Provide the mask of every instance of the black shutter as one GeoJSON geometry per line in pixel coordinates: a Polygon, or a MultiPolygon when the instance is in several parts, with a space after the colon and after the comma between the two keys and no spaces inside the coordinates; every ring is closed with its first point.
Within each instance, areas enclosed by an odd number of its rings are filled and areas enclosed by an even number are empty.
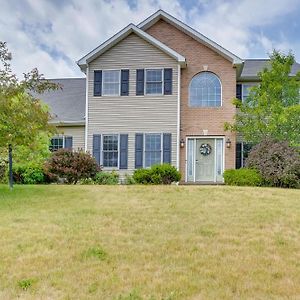
{"type": "Polygon", "coordinates": [[[65,139],[65,146],[64,148],[72,150],[73,146],[73,140],[72,136],[66,136],[65,139]]]}
{"type": "Polygon", "coordinates": [[[101,96],[102,94],[102,71],[100,70],[95,70],[94,73],[94,96],[101,96]]]}
{"type": "Polygon", "coordinates": [[[120,163],[119,168],[122,169],[127,169],[128,167],[128,134],[121,134],[120,137],[120,163]]]}
{"type": "Polygon", "coordinates": [[[143,168],[143,134],[137,133],[135,136],[135,167],[136,169],[143,168]]]}
{"type": "Polygon", "coordinates": [[[137,69],[136,72],[136,95],[144,95],[144,69],[137,69]]]}
{"type": "Polygon", "coordinates": [[[171,163],[171,134],[167,133],[164,133],[163,136],[163,163],[171,163]]]}
{"type": "Polygon", "coordinates": [[[242,167],[242,143],[236,143],[236,169],[238,169],[242,167]]]}
{"type": "Polygon", "coordinates": [[[237,84],[236,87],[236,98],[242,100],[242,84],[237,84]]]}
{"type": "Polygon", "coordinates": [[[164,95],[171,95],[172,93],[172,69],[170,68],[171,69],[167,68],[169,69],[164,69],[164,95]]]}
{"type": "Polygon", "coordinates": [[[121,70],[121,96],[128,96],[129,94],[129,70],[121,70]]]}
{"type": "Polygon", "coordinates": [[[100,134],[96,134],[94,135],[93,136],[93,156],[96,160],[98,165],[100,165],[101,148],[101,136],[100,134]]]}

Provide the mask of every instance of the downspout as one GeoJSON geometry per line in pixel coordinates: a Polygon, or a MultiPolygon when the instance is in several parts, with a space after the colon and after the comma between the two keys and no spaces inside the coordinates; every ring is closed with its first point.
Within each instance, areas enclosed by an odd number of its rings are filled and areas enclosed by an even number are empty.
{"type": "Polygon", "coordinates": [[[89,68],[87,63],[86,74],[86,94],[85,111],[85,152],[87,152],[88,146],[87,148],[88,138],[88,90],[89,72],[89,68]]]}
{"type": "Polygon", "coordinates": [[[181,82],[181,68],[179,63],[178,65],[178,89],[177,94],[178,92],[177,99],[177,150],[176,167],[178,171],[180,167],[180,98],[181,86],[180,88],[181,82]]]}

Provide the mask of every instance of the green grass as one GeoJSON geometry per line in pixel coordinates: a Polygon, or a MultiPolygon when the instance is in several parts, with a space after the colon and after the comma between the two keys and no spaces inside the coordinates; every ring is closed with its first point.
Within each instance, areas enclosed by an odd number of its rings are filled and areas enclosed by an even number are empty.
{"type": "Polygon", "coordinates": [[[12,192],[0,184],[0,299],[113,299],[126,300],[220,299],[300,299],[300,190],[214,186],[145,186],[16,186],[12,192]]]}

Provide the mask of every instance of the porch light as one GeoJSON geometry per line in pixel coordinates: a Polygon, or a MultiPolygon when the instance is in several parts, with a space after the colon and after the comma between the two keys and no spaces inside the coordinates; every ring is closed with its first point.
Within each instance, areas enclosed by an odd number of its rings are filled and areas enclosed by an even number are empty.
{"type": "Polygon", "coordinates": [[[184,148],[185,144],[185,142],[183,138],[180,140],[180,147],[183,148],[184,148]]]}
{"type": "Polygon", "coordinates": [[[229,148],[231,147],[231,142],[230,138],[227,138],[226,141],[226,147],[229,148]]]}

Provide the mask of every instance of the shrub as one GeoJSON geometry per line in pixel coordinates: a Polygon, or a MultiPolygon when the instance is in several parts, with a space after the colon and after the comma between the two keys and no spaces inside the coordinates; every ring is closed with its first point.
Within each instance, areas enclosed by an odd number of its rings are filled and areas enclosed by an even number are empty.
{"type": "Polygon", "coordinates": [[[110,172],[102,172],[104,171],[97,173],[95,177],[95,182],[96,184],[105,185],[114,185],[118,184],[119,180],[119,175],[115,172],[114,171],[110,172]]]}
{"type": "Polygon", "coordinates": [[[178,170],[174,167],[169,164],[164,164],[160,165],[155,165],[153,166],[149,169],[139,169],[134,172],[133,177],[133,178],[136,183],[145,184],[170,184],[173,182],[178,182],[181,178],[181,176],[178,170]]]}
{"type": "Polygon", "coordinates": [[[224,176],[224,180],[226,185],[243,186],[258,186],[262,185],[263,180],[259,172],[253,169],[241,168],[241,169],[234,170],[236,169],[225,170],[223,176],[224,176]]]}
{"type": "Polygon", "coordinates": [[[268,139],[263,141],[259,144],[253,147],[246,161],[246,166],[250,168],[254,168],[258,170],[264,180],[266,185],[282,187],[300,187],[300,158],[299,151],[295,148],[289,146],[288,142],[280,142],[268,139]]]}
{"type": "Polygon", "coordinates": [[[15,183],[26,184],[40,184],[45,182],[45,177],[43,168],[41,166],[33,164],[34,163],[28,163],[30,164],[21,165],[17,164],[13,166],[13,179],[15,183]]]}
{"type": "Polygon", "coordinates": [[[59,178],[64,179],[66,183],[71,184],[76,184],[79,180],[83,179],[90,178],[94,179],[96,175],[100,170],[95,159],[89,154],[82,151],[76,152],[66,149],[61,149],[53,153],[46,164],[47,174],[48,178],[59,178]]]}
{"type": "Polygon", "coordinates": [[[132,176],[131,176],[127,174],[125,174],[125,182],[124,183],[128,185],[131,185],[136,184],[136,183],[132,176]]]}
{"type": "Polygon", "coordinates": [[[4,183],[5,182],[6,174],[7,165],[5,160],[0,157],[0,183],[4,183]]]}

